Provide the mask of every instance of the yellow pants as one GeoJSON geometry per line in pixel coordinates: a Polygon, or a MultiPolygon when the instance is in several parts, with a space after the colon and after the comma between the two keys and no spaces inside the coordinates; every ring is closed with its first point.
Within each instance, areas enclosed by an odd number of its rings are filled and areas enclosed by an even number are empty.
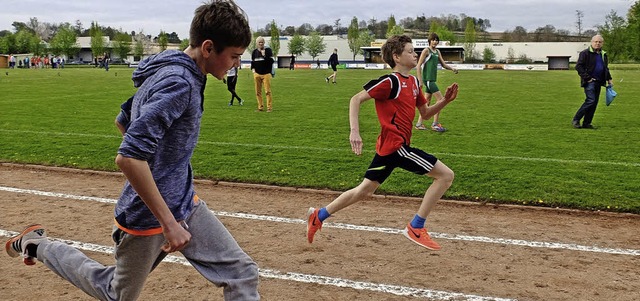
{"type": "Polygon", "coordinates": [[[256,95],[258,106],[258,110],[262,111],[264,108],[262,93],[263,86],[265,91],[267,102],[267,110],[270,111],[272,110],[272,100],[271,83],[272,75],[268,74],[262,75],[254,72],[254,80],[256,95]]]}

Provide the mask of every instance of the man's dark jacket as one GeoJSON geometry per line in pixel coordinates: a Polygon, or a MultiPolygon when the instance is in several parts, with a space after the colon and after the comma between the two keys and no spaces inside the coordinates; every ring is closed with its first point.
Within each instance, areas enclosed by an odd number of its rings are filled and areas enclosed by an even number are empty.
{"type": "Polygon", "coordinates": [[[603,87],[606,83],[606,82],[612,79],[608,66],[608,56],[603,49],[599,54],[590,46],[590,47],[580,52],[578,60],[575,67],[578,73],[581,78],[581,87],[585,87],[589,81],[593,78],[592,74],[596,64],[596,57],[601,54],[604,65],[604,80],[600,83],[603,87]]]}

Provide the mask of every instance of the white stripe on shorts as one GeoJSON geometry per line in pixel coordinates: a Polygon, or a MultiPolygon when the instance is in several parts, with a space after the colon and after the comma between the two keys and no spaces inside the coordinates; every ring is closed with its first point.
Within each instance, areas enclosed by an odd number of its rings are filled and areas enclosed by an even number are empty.
{"type": "Polygon", "coordinates": [[[412,152],[408,152],[403,145],[398,151],[398,152],[401,156],[406,158],[414,162],[425,169],[428,172],[432,170],[434,166],[434,165],[429,162],[425,159],[412,152]]]}

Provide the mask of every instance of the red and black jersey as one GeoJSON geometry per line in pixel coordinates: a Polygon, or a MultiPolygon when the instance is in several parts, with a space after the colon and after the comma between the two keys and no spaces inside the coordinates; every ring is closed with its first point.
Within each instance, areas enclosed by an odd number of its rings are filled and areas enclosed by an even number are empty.
{"type": "Polygon", "coordinates": [[[364,88],[371,97],[375,99],[375,105],[379,121],[381,125],[381,132],[377,140],[376,149],[377,154],[385,156],[395,152],[403,145],[409,146],[411,137],[416,108],[425,104],[426,100],[419,87],[419,83],[416,77],[410,75],[406,77],[396,72],[383,76],[376,80],[372,80],[365,84],[364,88]]]}

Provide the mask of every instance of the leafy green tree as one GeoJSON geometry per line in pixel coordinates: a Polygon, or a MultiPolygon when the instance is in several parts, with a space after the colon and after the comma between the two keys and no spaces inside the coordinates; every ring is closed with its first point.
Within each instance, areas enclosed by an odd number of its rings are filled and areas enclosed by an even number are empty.
{"type": "Polygon", "coordinates": [[[400,35],[404,34],[404,28],[398,25],[396,25],[393,27],[388,31],[387,30],[386,37],[388,38],[395,35],[400,35]]]}
{"type": "Polygon", "coordinates": [[[396,24],[395,17],[391,15],[388,20],[387,24],[387,28],[386,32],[385,37],[388,38],[395,35],[402,35],[404,32],[404,28],[396,24]]]}
{"type": "Polygon", "coordinates": [[[189,39],[183,39],[180,43],[180,50],[183,50],[189,47],[189,39]]]}
{"type": "Polygon", "coordinates": [[[140,60],[143,58],[144,54],[144,49],[145,51],[144,45],[142,40],[139,39],[135,41],[134,52],[134,59],[139,61],[140,60]]]}
{"type": "Polygon", "coordinates": [[[132,49],[132,38],[126,33],[120,32],[116,34],[115,39],[113,43],[113,49],[118,56],[123,59],[126,59],[132,49]]]}
{"type": "Polygon", "coordinates": [[[495,62],[496,56],[495,52],[489,47],[486,46],[483,51],[483,57],[482,61],[485,63],[491,63],[495,62]]]}
{"type": "Polygon", "coordinates": [[[39,40],[32,31],[23,29],[24,30],[19,31],[15,36],[16,49],[16,53],[33,53],[33,45],[37,42],[39,42],[39,40]]]}
{"type": "Polygon", "coordinates": [[[326,44],[324,43],[324,39],[320,35],[318,32],[314,31],[310,33],[305,42],[305,48],[306,50],[312,58],[314,60],[320,54],[325,52],[326,48],[326,44]]]}
{"type": "Polygon", "coordinates": [[[475,25],[472,19],[468,18],[467,19],[465,33],[465,39],[464,43],[465,55],[468,58],[472,59],[472,60],[476,58],[475,48],[476,44],[476,38],[477,40],[475,25]]]}
{"type": "Polygon", "coordinates": [[[80,49],[76,42],[77,37],[74,29],[69,26],[60,27],[50,43],[50,48],[53,54],[58,55],[66,55],[68,58],[76,55],[80,49]]]}
{"type": "Polygon", "coordinates": [[[275,21],[273,19],[270,25],[270,34],[271,38],[270,43],[270,47],[272,50],[274,58],[275,56],[276,58],[278,54],[280,49],[280,41],[279,39],[280,35],[279,30],[275,21]]]}
{"type": "Polygon", "coordinates": [[[355,60],[356,55],[359,53],[361,44],[359,46],[358,41],[360,33],[358,22],[358,18],[354,16],[352,19],[347,32],[347,37],[349,48],[353,55],[353,60],[355,60]]]}
{"type": "Polygon", "coordinates": [[[12,33],[9,33],[0,38],[0,53],[19,53],[16,42],[16,35],[12,33]]]}
{"type": "Polygon", "coordinates": [[[444,26],[442,26],[435,21],[432,21],[431,25],[430,26],[430,30],[431,32],[435,32],[439,37],[440,41],[449,41],[452,45],[456,43],[456,39],[454,33],[448,29],[444,26]]]}
{"type": "Polygon", "coordinates": [[[32,43],[31,48],[34,55],[38,56],[42,56],[46,54],[47,50],[45,42],[40,39],[41,38],[36,37],[31,41],[32,43]]]}
{"type": "Polygon", "coordinates": [[[389,34],[397,24],[396,25],[396,21],[394,15],[391,15],[388,19],[387,24],[387,28],[386,33],[387,37],[393,36],[389,34]]]}
{"type": "Polygon", "coordinates": [[[637,45],[640,45],[640,1],[636,1],[631,7],[627,15],[627,19],[628,25],[627,30],[628,36],[628,40],[626,44],[627,50],[629,57],[637,62],[640,62],[640,47],[637,45]]]}
{"type": "Polygon", "coordinates": [[[626,60],[629,57],[625,51],[626,43],[628,43],[626,30],[627,26],[625,19],[618,15],[616,11],[612,10],[605,17],[605,24],[597,27],[605,42],[605,46],[604,48],[608,54],[611,62],[617,62],[626,60]]]}
{"type": "MultiPolygon", "coordinates": [[[[364,29],[360,31],[357,42],[358,48],[359,49],[358,54],[364,55],[364,50],[360,47],[368,46],[372,45],[371,44],[375,39],[375,37],[369,33],[368,29],[364,29]]],[[[355,57],[354,55],[354,59],[355,61],[355,57]]]]}
{"type": "Polygon", "coordinates": [[[97,22],[93,21],[90,30],[91,44],[91,48],[93,56],[96,57],[100,56],[104,53],[105,47],[105,42],[103,38],[103,33],[100,27],[97,22]]]}
{"type": "Polygon", "coordinates": [[[291,39],[288,44],[289,52],[297,56],[301,55],[305,50],[305,40],[301,35],[296,33],[291,39]]]}
{"type": "Polygon", "coordinates": [[[168,45],[168,37],[167,33],[162,30],[161,30],[159,35],[158,38],[158,45],[162,51],[166,50],[168,45]]]}

